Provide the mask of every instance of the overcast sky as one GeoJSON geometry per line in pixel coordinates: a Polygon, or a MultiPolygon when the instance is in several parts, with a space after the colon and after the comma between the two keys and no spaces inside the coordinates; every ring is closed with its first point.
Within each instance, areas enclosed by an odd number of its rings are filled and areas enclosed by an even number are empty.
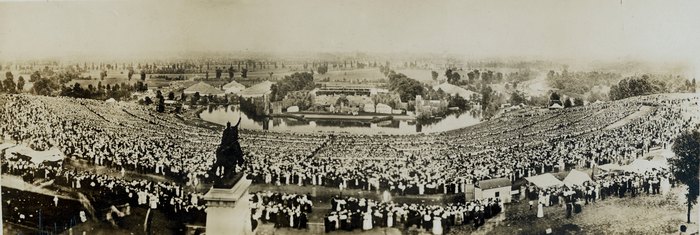
{"type": "Polygon", "coordinates": [[[257,1],[208,1],[195,3],[190,1],[129,1],[0,3],[0,58],[57,56],[83,54],[107,56],[139,56],[157,52],[171,53],[212,51],[319,52],[370,52],[453,53],[476,57],[522,56],[548,59],[567,58],[594,59],[633,59],[695,61],[700,52],[700,5],[699,1],[671,0],[648,1],[644,0],[555,0],[533,1],[529,0],[449,1],[361,0],[335,1],[331,0],[257,1]]]}

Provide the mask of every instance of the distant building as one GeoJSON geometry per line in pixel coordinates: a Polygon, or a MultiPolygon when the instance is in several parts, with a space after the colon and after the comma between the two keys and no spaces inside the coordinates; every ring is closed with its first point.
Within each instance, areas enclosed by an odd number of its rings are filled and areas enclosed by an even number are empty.
{"type": "Polygon", "coordinates": [[[331,105],[335,105],[337,101],[340,97],[344,97],[348,99],[349,105],[358,107],[373,102],[372,97],[378,94],[389,92],[384,89],[379,89],[369,85],[363,85],[343,84],[341,85],[326,85],[320,88],[316,88],[308,93],[314,97],[314,104],[324,106],[331,105]]]}
{"type": "Polygon", "coordinates": [[[239,95],[247,100],[252,103],[255,108],[255,113],[258,115],[268,115],[274,111],[281,111],[282,105],[280,103],[280,110],[273,109],[272,104],[271,106],[270,96],[272,92],[271,87],[274,83],[269,81],[264,81],[241,91],[239,95]]]}
{"type": "Polygon", "coordinates": [[[380,103],[376,105],[375,109],[376,113],[389,114],[393,113],[392,112],[392,108],[388,105],[380,103]]]}
{"type": "Polygon", "coordinates": [[[364,86],[350,85],[333,85],[329,86],[326,86],[322,88],[313,89],[311,93],[317,96],[327,95],[331,96],[335,95],[358,96],[369,96],[377,93],[375,88],[371,87],[364,86]]]}
{"type": "Polygon", "coordinates": [[[509,178],[497,178],[495,179],[483,180],[478,182],[478,187],[475,187],[475,199],[479,200],[483,199],[492,198],[498,198],[504,203],[510,203],[512,199],[511,195],[511,191],[512,183],[509,178]]]}
{"type": "Polygon", "coordinates": [[[423,100],[421,95],[416,95],[415,101],[411,101],[414,103],[415,111],[416,115],[421,116],[430,116],[436,113],[444,112],[448,107],[448,102],[445,100],[423,100]]]}
{"type": "Polygon", "coordinates": [[[363,107],[363,111],[369,113],[374,113],[376,111],[375,108],[374,104],[372,103],[366,103],[363,107]]]}

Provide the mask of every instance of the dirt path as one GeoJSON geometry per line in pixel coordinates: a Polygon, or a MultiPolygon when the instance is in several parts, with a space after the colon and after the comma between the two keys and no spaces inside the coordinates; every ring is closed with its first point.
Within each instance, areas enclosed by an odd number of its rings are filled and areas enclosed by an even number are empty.
{"type": "Polygon", "coordinates": [[[32,192],[46,195],[55,196],[62,199],[77,200],[79,199],[74,197],[69,193],[51,190],[43,188],[48,185],[40,186],[34,185],[23,181],[20,177],[16,176],[3,174],[0,181],[2,187],[6,187],[15,189],[19,190],[32,192]]]}
{"type": "Polygon", "coordinates": [[[622,126],[628,123],[633,120],[643,116],[651,112],[652,111],[652,107],[648,106],[642,106],[640,110],[616,122],[604,128],[605,130],[609,130],[617,128],[622,126]]]}
{"type": "Polygon", "coordinates": [[[485,221],[484,225],[480,227],[475,231],[474,231],[469,234],[478,235],[483,235],[488,234],[501,224],[505,219],[506,217],[506,213],[508,213],[508,206],[506,206],[504,210],[496,216],[485,221]]]}
{"type": "Polygon", "coordinates": [[[139,173],[134,171],[128,170],[125,171],[124,177],[121,176],[121,172],[117,169],[106,166],[93,165],[84,160],[71,160],[64,162],[66,169],[72,169],[81,172],[92,172],[96,174],[105,175],[113,177],[122,178],[126,180],[145,180],[159,182],[174,182],[174,180],[169,178],[162,175],[157,174],[139,173]]]}

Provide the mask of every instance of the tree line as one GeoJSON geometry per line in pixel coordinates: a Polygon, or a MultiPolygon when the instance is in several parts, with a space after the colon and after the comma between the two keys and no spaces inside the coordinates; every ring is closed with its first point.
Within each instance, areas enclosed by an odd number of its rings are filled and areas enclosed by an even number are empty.
{"type": "Polygon", "coordinates": [[[308,72],[298,72],[291,75],[286,76],[275,84],[271,85],[271,101],[279,101],[284,100],[288,93],[295,91],[309,91],[315,88],[315,85],[312,74],[308,72]]]}
{"type": "Polygon", "coordinates": [[[668,92],[668,89],[665,82],[653,79],[650,79],[649,75],[643,75],[640,77],[628,77],[622,80],[616,85],[611,86],[609,94],[610,99],[617,100],[635,96],[640,96],[668,92]]]}

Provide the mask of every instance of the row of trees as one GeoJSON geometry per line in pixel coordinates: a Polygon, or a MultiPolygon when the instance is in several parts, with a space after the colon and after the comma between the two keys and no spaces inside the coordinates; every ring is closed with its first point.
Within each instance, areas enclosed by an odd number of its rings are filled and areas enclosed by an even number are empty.
{"type": "MultiPolygon", "coordinates": [[[[326,62],[312,62],[311,64],[307,63],[304,63],[303,66],[304,69],[308,69],[310,65],[312,69],[314,68],[318,68],[325,67],[325,69],[332,67],[333,68],[353,68],[362,69],[369,66],[370,67],[376,67],[379,65],[375,62],[372,62],[364,63],[357,61],[343,61],[342,63],[340,62],[334,62],[330,63],[326,62]]],[[[321,74],[325,74],[319,71],[317,71],[321,74]]]]}
{"type": "Polygon", "coordinates": [[[393,93],[379,93],[373,96],[372,95],[372,100],[374,104],[374,105],[382,103],[387,105],[393,108],[397,108],[401,102],[400,98],[397,94],[393,93]]]}
{"type": "Polygon", "coordinates": [[[89,84],[86,89],[82,87],[81,84],[76,82],[73,86],[65,86],[61,88],[60,95],[65,96],[77,98],[95,99],[99,99],[103,100],[106,99],[113,98],[117,100],[122,100],[127,99],[131,97],[131,92],[135,91],[135,87],[129,84],[122,83],[120,86],[120,84],[108,85],[104,86],[99,82],[97,88],[91,84],[89,84]]]}
{"type": "MultiPolygon", "coordinates": [[[[47,68],[43,70],[37,70],[30,74],[28,82],[32,82],[33,85],[30,91],[31,93],[41,95],[53,95],[60,90],[61,85],[65,84],[74,79],[79,79],[79,71],[71,66],[63,71],[57,73],[47,68]]],[[[24,92],[26,83],[27,82],[23,76],[19,76],[15,82],[15,76],[9,71],[5,73],[5,79],[0,81],[0,92],[15,93],[24,92]]]]}
{"type": "Polygon", "coordinates": [[[667,92],[668,90],[665,82],[657,80],[650,79],[649,75],[643,75],[640,77],[628,77],[622,80],[616,85],[611,86],[609,94],[610,99],[617,100],[635,96],[639,96],[660,93],[667,92]]]}
{"type": "Polygon", "coordinates": [[[324,64],[322,65],[317,68],[317,72],[322,75],[328,72],[328,64],[324,64]]]}
{"type": "Polygon", "coordinates": [[[401,101],[407,101],[414,100],[417,95],[425,96],[427,90],[421,83],[414,79],[409,78],[405,75],[401,73],[397,73],[391,69],[387,66],[379,66],[380,72],[384,74],[388,79],[388,86],[389,90],[393,91],[399,94],[401,101]]]}
{"type": "MultiPolygon", "coordinates": [[[[467,77],[464,79],[457,69],[447,68],[444,75],[447,79],[448,83],[460,86],[473,85],[477,83],[487,84],[491,84],[498,83],[502,82],[504,77],[503,73],[490,70],[484,71],[480,71],[477,69],[470,71],[466,73],[467,77]]],[[[433,79],[436,80],[437,78],[437,72],[432,73],[433,79]]]]}
{"type": "Polygon", "coordinates": [[[309,91],[314,89],[315,85],[312,74],[308,72],[304,72],[298,73],[298,72],[288,76],[286,76],[275,84],[271,85],[271,101],[280,101],[284,99],[289,92],[296,91],[309,91]]]}
{"type": "Polygon", "coordinates": [[[493,116],[497,113],[500,108],[501,104],[503,103],[503,99],[502,94],[496,93],[490,86],[486,85],[480,91],[481,96],[478,102],[481,104],[482,114],[484,117],[489,118],[493,116]]]}
{"type": "Polygon", "coordinates": [[[560,72],[556,72],[551,69],[547,74],[546,78],[550,86],[568,94],[584,95],[591,91],[596,86],[609,86],[613,84],[621,78],[621,75],[616,73],[600,72],[596,71],[586,72],[570,72],[565,69],[560,72]]]}
{"type": "Polygon", "coordinates": [[[562,107],[567,108],[577,106],[583,106],[585,101],[581,98],[577,97],[572,98],[570,97],[565,98],[563,102],[561,99],[561,95],[560,95],[556,92],[552,92],[550,95],[550,100],[548,105],[558,104],[564,106],[562,107]]]}
{"type": "Polygon", "coordinates": [[[389,89],[393,91],[398,93],[402,101],[409,101],[414,100],[417,95],[423,96],[426,90],[424,86],[419,82],[413,79],[409,78],[405,75],[401,73],[396,73],[392,70],[388,75],[388,85],[389,89]]]}
{"type": "Polygon", "coordinates": [[[24,88],[25,82],[24,78],[21,76],[19,77],[17,82],[14,81],[14,76],[11,72],[7,71],[5,75],[5,79],[1,81],[0,82],[0,92],[15,93],[21,92],[24,88]]]}

